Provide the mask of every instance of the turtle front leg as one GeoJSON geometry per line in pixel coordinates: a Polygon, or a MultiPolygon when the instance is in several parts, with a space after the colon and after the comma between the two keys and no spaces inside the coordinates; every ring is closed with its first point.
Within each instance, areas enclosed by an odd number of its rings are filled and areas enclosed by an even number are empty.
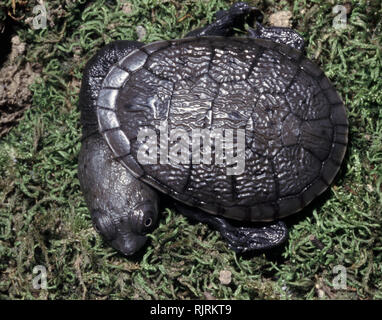
{"type": "Polygon", "coordinates": [[[227,219],[208,214],[196,208],[191,208],[177,203],[174,207],[187,217],[193,220],[207,224],[216,229],[227,242],[230,248],[236,252],[240,253],[257,250],[266,250],[277,246],[284,242],[287,238],[288,232],[286,225],[281,221],[268,224],[262,227],[255,227],[251,228],[247,227],[236,227],[230,224],[227,219]]]}
{"type": "Polygon", "coordinates": [[[266,27],[262,26],[258,21],[256,24],[256,29],[249,28],[248,32],[250,38],[270,40],[274,42],[284,44],[294,48],[300,51],[304,51],[305,45],[304,40],[301,35],[292,29],[284,27],[266,27]]]}
{"type": "Polygon", "coordinates": [[[239,2],[232,5],[230,9],[218,11],[215,15],[216,20],[211,24],[201,28],[196,29],[188,33],[186,37],[216,36],[231,36],[234,32],[233,28],[243,29],[246,22],[252,25],[256,17],[256,19],[261,22],[263,17],[261,12],[255,7],[251,6],[244,2],[239,2]]]}

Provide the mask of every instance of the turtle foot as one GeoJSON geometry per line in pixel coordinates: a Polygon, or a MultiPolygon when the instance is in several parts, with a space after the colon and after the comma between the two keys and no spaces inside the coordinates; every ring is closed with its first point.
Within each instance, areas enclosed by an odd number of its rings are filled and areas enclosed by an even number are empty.
{"type": "Polygon", "coordinates": [[[276,222],[276,223],[257,228],[234,227],[226,223],[219,231],[222,236],[228,243],[230,248],[236,252],[241,253],[249,251],[269,249],[274,247],[280,244],[286,240],[288,232],[286,225],[281,221],[276,222]]]}
{"type": "Polygon", "coordinates": [[[189,207],[179,203],[175,204],[176,209],[189,218],[209,225],[220,232],[221,236],[226,240],[230,248],[236,252],[240,253],[257,250],[263,250],[272,248],[277,246],[284,242],[287,238],[288,230],[285,224],[281,221],[271,223],[261,227],[237,227],[230,224],[227,219],[206,213],[199,209],[189,207]]]}

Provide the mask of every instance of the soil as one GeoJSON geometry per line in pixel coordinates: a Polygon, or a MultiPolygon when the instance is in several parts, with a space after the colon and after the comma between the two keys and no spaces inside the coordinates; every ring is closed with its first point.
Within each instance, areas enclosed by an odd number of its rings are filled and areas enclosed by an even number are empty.
{"type": "Polygon", "coordinates": [[[32,104],[32,94],[29,87],[37,76],[39,67],[24,61],[23,57],[25,53],[25,43],[21,42],[18,36],[13,36],[11,39],[12,49],[7,59],[1,67],[0,72],[0,138],[7,134],[17,123],[21,118],[23,114],[32,104]]]}

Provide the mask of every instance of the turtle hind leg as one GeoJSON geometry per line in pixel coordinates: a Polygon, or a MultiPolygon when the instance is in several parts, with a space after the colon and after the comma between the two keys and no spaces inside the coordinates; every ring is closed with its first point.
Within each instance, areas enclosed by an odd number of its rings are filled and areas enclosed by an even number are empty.
{"type": "Polygon", "coordinates": [[[256,8],[244,2],[237,2],[231,6],[229,10],[221,10],[215,13],[215,21],[209,25],[192,31],[187,34],[186,37],[190,37],[211,36],[231,36],[234,32],[234,27],[242,30],[244,29],[244,24],[247,23],[252,25],[256,17],[257,21],[262,21],[263,16],[261,12],[256,8]]]}
{"type": "Polygon", "coordinates": [[[189,218],[209,225],[218,231],[221,235],[228,243],[229,247],[237,253],[242,253],[257,250],[263,250],[270,249],[279,245],[287,239],[288,231],[286,225],[281,221],[275,222],[262,227],[236,227],[230,224],[226,219],[206,213],[197,208],[193,208],[177,203],[175,205],[176,209],[189,218]]]}
{"type": "Polygon", "coordinates": [[[256,29],[249,28],[248,32],[250,38],[270,40],[274,42],[284,44],[303,52],[305,48],[304,38],[298,33],[292,29],[284,27],[266,27],[262,26],[258,21],[256,24],[256,29]]]}

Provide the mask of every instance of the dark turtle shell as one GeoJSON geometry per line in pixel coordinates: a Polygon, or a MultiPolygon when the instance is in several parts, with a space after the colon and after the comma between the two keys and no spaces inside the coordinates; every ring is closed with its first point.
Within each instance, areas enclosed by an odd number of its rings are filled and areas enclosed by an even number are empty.
{"type": "Polygon", "coordinates": [[[115,155],[135,176],[159,190],[184,203],[201,208],[207,212],[239,220],[270,221],[299,211],[327,188],[337,173],[344,156],[347,143],[348,123],[344,106],[338,94],[322,71],[300,52],[288,46],[265,40],[247,38],[201,37],[151,43],[133,51],[113,66],[104,81],[98,99],[97,113],[100,131],[115,155]],[[227,175],[225,166],[213,164],[194,163],[178,164],[140,164],[137,158],[137,152],[142,143],[137,140],[138,131],[144,127],[158,131],[158,125],[167,120],[168,130],[183,129],[189,132],[196,128],[245,129],[245,171],[238,175],[227,175]]]}

